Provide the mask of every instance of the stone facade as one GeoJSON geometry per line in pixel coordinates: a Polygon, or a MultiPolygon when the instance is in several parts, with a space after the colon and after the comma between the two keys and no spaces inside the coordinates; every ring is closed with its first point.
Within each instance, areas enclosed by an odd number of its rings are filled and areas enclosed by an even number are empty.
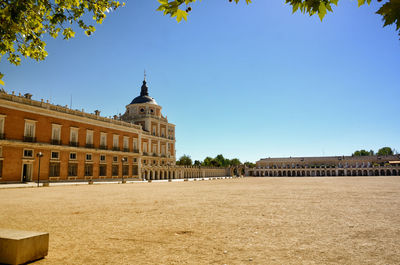
{"type": "MultiPolygon", "coordinates": [[[[139,179],[143,177],[155,179],[191,176],[192,168],[175,166],[175,125],[168,122],[167,118],[162,115],[161,108],[152,98],[148,97],[147,87],[144,80],[141,95],[145,86],[147,95],[136,97],[131,104],[127,105],[125,114],[111,118],[102,117],[97,110],[92,114],[49,103],[43,100],[39,101],[33,100],[30,94],[20,95],[8,94],[4,91],[0,92],[0,183],[35,181],[39,176],[42,181],[56,181],[125,178],[139,179]],[[150,98],[146,102],[143,98],[150,98]]],[[[225,175],[226,169],[202,168],[202,175],[216,176],[225,175]]]]}
{"type": "Polygon", "coordinates": [[[343,156],[321,157],[300,157],[278,158],[265,158],[256,162],[256,167],[246,169],[246,174],[250,176],[271,177],[286,177],[323,176],[379,176],[400,175],[400,155],[394,155],[392,156],[343,156]]]}

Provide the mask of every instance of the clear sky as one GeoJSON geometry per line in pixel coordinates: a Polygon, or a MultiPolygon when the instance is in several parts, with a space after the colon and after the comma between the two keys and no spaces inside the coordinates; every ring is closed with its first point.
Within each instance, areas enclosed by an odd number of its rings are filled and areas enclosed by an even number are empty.
{"type": "Polygon", "coordinates": [[[226,0],[201,1],[194,4],[187,22],[180,23],[155,11],[158,5],[156,0],[127,1],[126,6],[110,14],[94,35],[88,37],[82,32],[77,33],[75,38],[68,41],[49,39],[47,49],[50,56],[44,61],[23,60],[22,65],[17,67],[8,64],[5,57],[0,64],[0,71],[5,73],[6,90],[33,94],[34,99],[49,99],[53,104],[69,105],[72,97],[72,108],[91,112],[100,108],[102,117],[124,112],[127,104],[139,94],[143,76],[143,69],[147,71],[149,92],[162,107],[170,122],[176,124],[177,156],[188,153],[194,160],[222,153],[227,158],[237,157],[242,161],[254,161],[266,157],[338,155],[349,155],[356,149],[376,150],[387,145],[400,151],[400,40],[393,26],[384,28],[380,16],[374,14],[378,7],[377,3],[359,8],[356,1],[343,0],[321,23],[318,18],[298,13],[292,14],[291,7],[282,1],[254,1],[250,5],[230,3],[226,0]]]}

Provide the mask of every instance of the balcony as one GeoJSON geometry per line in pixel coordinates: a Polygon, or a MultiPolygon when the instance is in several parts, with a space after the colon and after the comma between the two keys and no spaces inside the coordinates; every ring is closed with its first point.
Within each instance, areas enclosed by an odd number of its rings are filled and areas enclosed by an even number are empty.
{"type": "Polygon", "coordinates": [[[145,152],[143,152],[144,157],[145,156],[149,156],[149,153],[145,152]]]}
{"type": "Polygon", "coordinates": [[[99,148],[103,150],[107,150],[107,148],[108,150],[107,145],[100,145],[100,147],[99,148]]]}
{"type": "Polygon", "coordinates": [[[79,142],[71,141],[70,141],[69,145],[74,147],[78,147],[79,146],[79,142]]]}
{"type": "Polygon", "coordinates": [[[115,146],[114,146],[112,150],[115,151],[120,151],[120,148],[115,146]]]}
{"type": "Polygon", "coordinates": [[[4,133],[0,133],[0,139],[5,139],[5,134],[4,133]]]}
{"type": "Polygon", "coordinates": [[[128,148],[123,148],[123,152],[129,152],[131,150],[128,148]]]}
{"type": "Polygon", "coordinates": [[[24,142],[36,142],[36,138],[31,136],[24,136],[24,142]]]}
{"type": "Polygon", "coordinates": [[[94,144],[92,143],[86,143],[85,147],[88,148],[94,148],[94,144]]]}
{"type": "Polygon", "coordinates": [[[153,157],[157,157],[160,156],[156,153],[153,153],[152,155],[153,157]]]}
{"type": "Polygon", "coordinates": [[[51,142],[52,145],[61,145],[62,143],[60,139],[52,139],[51,142]]]}

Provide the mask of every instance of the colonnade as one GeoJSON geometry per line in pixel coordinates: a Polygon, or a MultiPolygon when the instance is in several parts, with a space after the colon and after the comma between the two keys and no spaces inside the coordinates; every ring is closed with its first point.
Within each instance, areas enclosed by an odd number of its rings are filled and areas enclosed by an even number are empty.
{"type": "Polygon", "coordinates": [[[272,177],[307,177],[330,176],[400,176],[400,168],[392,167],[371,167],[369,168],[330,168],[308,169],[300,169],[302,170],[295,169],[289,170],[275,169],[257,168],[249,169],[246,175],[261,177],[267,176],[272,177]]]}
{"type": "Polygon", "coordinates": [[[203,167],[187,166],[189,167],[181,166],[142,166],[141,171],[141,179],[152,180],[179,179],[194,178],[222,177],[229,175],[228,169],[224,168],[203,167]]]}

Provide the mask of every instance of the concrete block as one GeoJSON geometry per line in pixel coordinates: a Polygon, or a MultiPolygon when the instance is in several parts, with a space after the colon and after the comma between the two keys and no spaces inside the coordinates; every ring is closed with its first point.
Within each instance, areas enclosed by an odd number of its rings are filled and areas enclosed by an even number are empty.
{"type": "Polygon", "coordinates": [[[22,264],[27,262],[36,260],[44,257],[48,254],[49,238],[49,233],[45,232],[40,232],[26,231],[7,229],[0,229],[0,263],[11,264],[22,264]]]}

